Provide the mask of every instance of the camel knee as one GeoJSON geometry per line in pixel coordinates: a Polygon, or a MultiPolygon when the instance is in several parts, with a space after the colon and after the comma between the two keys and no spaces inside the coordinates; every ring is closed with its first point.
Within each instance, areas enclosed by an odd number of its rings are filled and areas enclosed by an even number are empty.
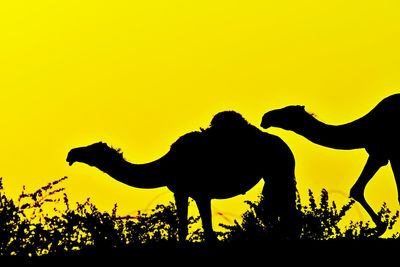
{"type": "Polygon", "coordinates": [[[357,183],[355,184],[354,184],[352,188],[350,190],[350,197],[358,201],[359,200],[364,198],[364,188],[360,187],[357,183]]]}

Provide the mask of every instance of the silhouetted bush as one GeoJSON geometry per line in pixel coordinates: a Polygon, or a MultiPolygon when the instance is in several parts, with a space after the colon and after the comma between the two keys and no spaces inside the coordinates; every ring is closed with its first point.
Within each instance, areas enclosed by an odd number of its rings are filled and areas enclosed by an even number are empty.
{"type": "Polygon", "coordinates": [[[0,177],[0,197],[1,201],[0,206],[0,255],[18,255],[25,256],[40,255],[48,253],[51,246],[54,242],[51,230],[47,224],[48,219],[48,214],[44,212],[43,207],[44,203],[54,203],[60,201],[56,197],[57,193],[64,190],[63,188],[57,189],[53,188],[67,177],[65,177],[46,185],[34,192],[29,194],[25,194],[25,187],[19,198],[16,205],[12,199],[7,198],[3,191],[2,180],[0,177]]]}
{"type": "MultiPolygon", "coordinates": [[[[16,204],[4,194],[0,179],[0,256],[8,255],[31,256],[49,254],[60,254],[90,248],[102,249],[149,245],[159,243],[177,244],[177,229],[178,225],[176,211],[174,204],[158,205],[148,213],[139,213],[136,217],[129,216],[121,217],[117,215],[117,205],[112,209],[111,213],[99,211],[97,207],[88,199],[83,203],[76,203],[76,208],[72,209],[66,194],[61,197],[60,193],[65,188],[53,188],[67,177],[64,177],[49,184],[32,193],[25,193],[25,187],[16,204]],[[50,203],[57,204],[51,211],[48,207],[50,203]]],[[[202,241],[202,233],[198,230],[193,230],[188,237],[189,242],[202,241]]],[[[200,219],[191,217],[189,221],[189,230],[200,219]]]]}
{"type": "MultiPolygon", "coordinates": [[[[375,235],[375,229],[372,227],[371,229],[369,222],[357,221],[359,222],[351,222],[345,229],[342,233],[341,237],[345,239],[375,239],[379,238],[375,235]]],[[[392,230],[395,223],[396,223],[399,217],[399,211],[396,211],[393,215],[392,213],[385,203],[383,203],[380,210],[377,214],[380,218],[380,220],[386,224],[388,230],[392,230]]],[[[392,239],[396,239],[400,236],[398,232],[392,235],[392,239]]]]}
{"type": "MultiPolygon", "coordinates": [[[[72,253],[93,248],[100,251],[123,248],[161,245],[178,246],[177,235],[178,225],[175,205],[171,202],[167,205],[159,205],[147,213],[138,213],[135,217],[129,216],[121,217],[117,215],[117,204],[110,212],[102,212],[88,199],[83,203],[76,203],[76,208],[72,208],[66,194],[62,192],[65,188],[57,188],[65,177],[48,184],[32,193],[26,193],[24,188],[17,202],[6,197],[0,178],[0,256],[15,255],[27,257],[45,255],[55,255],[72,253]]],[[[353,199],[339,209],[334,202],[330,203],[327,190],[322,190],[318,204],[310,190],[308,204],[303,206],[298,198],[297,206],[298,214],[299,234],[298,238],[302,240],[320,240],[339,239],[343,240],[366,239],[376,239],[374,228],[370,226],[369,222],[351,222],[345,226],[338,225],[354,203],[353,199]]],[[[243,214],[241,224],[236,221],[234,225],[222,225],[226,230],[217,234],[222,244],[240,244],[244,242],[264,242],[281,237],[279,224],[279,220],[269,220],[262,216],[264,199],[254,202],[246,201],[250,209],[243,214]]],[[[189,222],[189,234],[187,240],[190,244],[204,241],[202,229],[198,225],[200,218],[190,217],[189,222]]],[[[399,216],[398,210],[394,215],[384,204],[378,214],[391,230],[399,216]]],[[[392,237],[398,238],[398,233],[392,237]]]]}
{"type": "Polygon", "coordinates": [[[347,212],[355,202],[354,200],[350,200],[348,203],[344,205],[338,210],[335,203],[329,204],[329,199],[328,192],[324,189],[322,189],[320,197],[320,202],[317,206],[312,190],[309,190],[309,202],[308,206],[301,206],[300,202],[298,205],[300,212],[301,220],[300,220],[302,229],[300,239],[324,240],[342,237],[342,231],[338,225],[347,212]]]}
{"type": "MultiPolygon", "coordinates": [[[[361,221],[357,222],[350,221],[348,226],[339,226],[339,223],[354,204],[355,200],[351,200],[339,209],[338,209],[335,202],[329,203],[329,197],[327,192],[324,188],[321,192],[319,204],[315,200],[313,192],[309,189],[309,194],[308,205],[302,206],[299,195],[297,199],[298,220],[296,220],[297,226],[300,229],[298,239],[303,240],[319,240],[342,239],[350,240],[359,239],[377,239],[375,228],[370,226],[369,222],[365,222],[361,221]]],[[[246,201],[250,209],[242,215],[242,222],[239,224],[236,220],[234,225],[220,225],[229,231],[220,234],[225,242],[240,242],[245,241],[258,242],[261,240],[267,241],[281,236],[278,233],[280,229],[276,221],[266,221],[261,219],[263,213],[264,199],[261,197],[259,201],[254,202],[246,201]]],[[[399,216],[399,210],[394,215],[387,207],[385,202],[378,214],[379,218],[388,225],[388,229],[392,229],[399,216]]],[[[393,239],[397,237],[398,233],[393,235],[393,239]]]]}
{"type": "MultiPolygon", "coordinates": [[[[163,242],[167,242],[170,244],[178,244],[178,223],[175,205],[171,202],[167,205],[158,205],[149,213],[144,213],[140,214],[133,220],[127,220],[124,218],[133,218],[129,217],[120,218],[121,222],[125,230],[125,235],[127,240],[127,244],[151,244],[163,242]]],[[[191,242],[202,241],[202,234],[197,230],[193,231],[189,231],[188,241],[191,242]]],[[[200,218],[191,217],[188,219],[189,225],[189,229],[191,229],[195,223],[199,221],[200,218]]]]}

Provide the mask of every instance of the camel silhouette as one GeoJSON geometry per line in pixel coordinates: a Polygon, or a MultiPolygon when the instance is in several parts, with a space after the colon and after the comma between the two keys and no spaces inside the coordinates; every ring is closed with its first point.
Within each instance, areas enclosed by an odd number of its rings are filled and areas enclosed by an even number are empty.
{"type": "Polygon", "coordinates": [[[96,167],[122,183],[139,188],[154,188],[166,186],[173,192],[177,209],[178,221],[178,233],[179,241],[184,241],[187,235],[188,196],[195,200],[201,217],[206,241],[216,241],[216,236],[212,228],[211,217],[211,199],[224,199],[243,194],[254,186],[263,178],[265,182],[262,193],[265,200],[264,213],[279,219],[281,227],[286,234],[283,238],[291,238],[296,234],[294,224],[296,213],[296,186],[294,173],[295,163],[294,157],[290,149],[279,137],[266,133],[251,125],[239,114],[233,111],[224,111],[214,116],[209,127],[183,135],[171,146],[169,152],[157,160],[144,164],[135,164],[127,162],[120,151],[112,148],[101,142],[84,147],[74,148],[68,153],[67,160],[71,166],[75,162],[81,162],[96,167]]]}
{"type": "Polygon", "coordinates": [[[400,140],[398,122],[400,115],[400,94],[395,94],[384,99],[374,108],[364,116],[352,122],[341,125],[328,125],[319,121],[312,115],[306,112],[304,106],[288,106],[284,108],[268,112],[262,117],[261,127],[265,128],[272,127],[277,127],[293,131],[298,134],[317,144],[336,149],[346,149],[344,150],[364,148],[369,155],[369,157],[360,176],[350,191],[350,196],[361,204],[371,217],[376,225],[377,235],[381,235],[386,231],[387,225],[381,221],[379,217],[373,210],[366,201],[364,195],[364,190],[367,184],[379,169],[390,161],[398,189],[400,185],[400,140]]]}

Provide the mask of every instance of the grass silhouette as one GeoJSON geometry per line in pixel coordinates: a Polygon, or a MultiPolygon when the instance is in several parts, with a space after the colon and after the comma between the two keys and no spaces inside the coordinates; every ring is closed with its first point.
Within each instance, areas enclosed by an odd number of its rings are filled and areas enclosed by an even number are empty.
{"type": "MultiPolygon", "coordinates": [[[[158,205],[150,213],[139,213],[135,217],[129,216],[122,217],[117,215],[117,205],[109,212],[102,212],[88,199],[83,203],[76,203],[76,208],[72,208],[61,184],[67,177],[63,177],[48,184],[31,193],[25,193],[25,187],[16,202],[6,196],[0,179],[0,256],[20,256],[26,258],[47,255],[70,255],[86,251],[113,251],[137,248],[178,247],[183,245],[178,242],[178,223],[175,205],[171,202],[166,205],[158,205]]],[[[322,190],[319,201],[316,201],[313,192],[309,191],[308,205],[302,205],[298,196],[297,205],[299,228],[299,241],[348,240],[375,240],[379,238],[374,235],[374,229],[367,221],[351,222],[347,225],[339,227],[339,223],[354,204],[353,199],[339,209],[334,202],[329,203],[329,196],[327,190],[322,190]]],[[[243,214],[241,222],[235,221],[234,225],[221,225],[226,230],[217,233],[219,240],[218,247],[228,247],[234,245],[267,243],[279,239],[281,230],[277,219],[262,218],[263,198],[254,202],[246,201],[250,209],[243,214]]],[[[190,233],[184,246],[193,247],[205,246],[203,230],[195,228],[200,219],[192,217],[189,220],[190,233]]],[[[392,213],[384,203],[377,216],[391,228],[396,223],[399,216],[399,212],[392,213]]],[[[396,240],[400,234],[396,233],[391,239],[396,240]]]]}

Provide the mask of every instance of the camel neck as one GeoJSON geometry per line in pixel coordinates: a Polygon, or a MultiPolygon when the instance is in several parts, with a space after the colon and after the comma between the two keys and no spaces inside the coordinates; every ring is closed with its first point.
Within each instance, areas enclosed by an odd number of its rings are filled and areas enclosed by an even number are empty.
{"type": "Polygon", "coordinates": [[[320,145],[336,149],[350,149],[365,148],[365,141],[364,136],[358,125],[355,122],[341,125],[329,125],[321,122],[316,119],[311,115],[301,123],[301,127],[292,130],[297,133],[303,136],[312,142],[320,145]]]}
{"type": "Polygon", "coordinates": [[[120,182],[138,188],[148,189],[161,187],[167,185],[164,179],[167,171],[163,170],[162,158],[158,160],[150,163],[142,164],[134,164],[130,163],[123,159],[113,160],[101,165],[102,166],[95,166],[120,182]]]}

